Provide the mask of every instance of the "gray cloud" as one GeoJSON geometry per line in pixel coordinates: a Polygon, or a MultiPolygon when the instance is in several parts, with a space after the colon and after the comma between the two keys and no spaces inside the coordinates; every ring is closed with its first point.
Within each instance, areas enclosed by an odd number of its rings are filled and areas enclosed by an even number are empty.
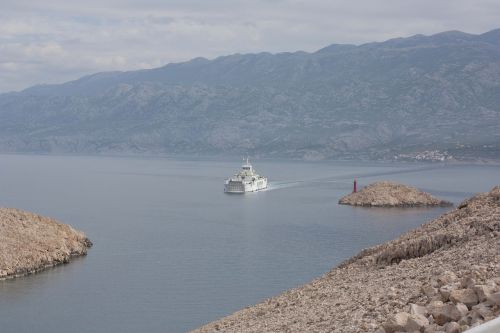
{"type": "Polygon", "coordinates": [[[453,1],[433,0],[353,0],[349,1],[327,0],[258,0],[254,1],[226,0],[147,0],[143,1],[121,0],[89,0],[79,3],[61,0],[39,1],[18,0],[14,2],[0,0],[0,92],[22,89],[34,84],[63,82],[93,72],[112,70],[130,70],[155,67],[200,56],[211,58],[225,54],[267,51],[274,52],[301,50],[312,51],[332,43],[361,43],[420,33],[430,34],[447,30],[460,30],[473,33],[480,33],[499,27],[497,22],[500,15],[500,2],[491,0],[457,0],[453,1]]]}

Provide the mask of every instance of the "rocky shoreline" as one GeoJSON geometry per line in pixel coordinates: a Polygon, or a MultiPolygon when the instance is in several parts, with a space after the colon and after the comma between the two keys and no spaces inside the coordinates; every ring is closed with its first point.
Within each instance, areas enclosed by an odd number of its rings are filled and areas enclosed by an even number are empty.
{"type": "Polygon", "coordinates": [[[452,203],[447,201],[436,198],[430,194],[421,191],[413,187],[388,181],[382,181],[368,185],[358,192],[354,192],[345,196],[339,200],[339,204],[356,206],[377,207],[424,207],[439,206],[443,207],[448,206],[452,206],[452,203]]]}
{"type": "Polygon", "coordinates": [[[363,250],[356,256],[344,262],[323,276],[303,286],[290,290],[202,327],[193,332],[359,332],[391,333],[396,332],[442,332],[451,333],[462,332],[500,315],[500,185],[486,193],[480,194],[462,203],[455,209],[389,242],[363,250]]]}
{"type": "Polygon", "coordinates": [[[69,262],[73,257],[86,255],[88,250],[92,245],[91,241],[81,232],[74,229],[70,226],[59,222],[54,219],[12,208],[0,208],[0,280],[17,277],[35,273],[50,267],[69,262]]]}

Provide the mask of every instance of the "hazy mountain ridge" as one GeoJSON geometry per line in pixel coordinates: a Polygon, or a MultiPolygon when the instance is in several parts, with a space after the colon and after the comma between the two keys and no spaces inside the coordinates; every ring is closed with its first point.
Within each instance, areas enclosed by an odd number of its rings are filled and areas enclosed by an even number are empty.
{"type": "Polygon", "coordinates": [[[500,28],[481,35],[473,35],[455,31],[428,36],[419,35],[357,46],[335,44],[312,53],[301,52],[273,54],[266,53],[224,56],[211,60],[200,58],[151,70],[99,73],[60,85],[36,86],[21,92],[0,95],[0,151],[24,152],[101,153],[244,153],[264,155],[315,158],[325,158],[357,154],[379,157],[401,152],[423,149],[446,149],[460,146],[489,145],[491,149],[500,151],[500,28]]]}

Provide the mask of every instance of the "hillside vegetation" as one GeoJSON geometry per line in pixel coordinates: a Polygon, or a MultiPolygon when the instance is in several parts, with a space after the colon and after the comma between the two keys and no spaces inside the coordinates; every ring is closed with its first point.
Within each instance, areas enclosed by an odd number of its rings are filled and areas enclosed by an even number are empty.
{"type": "Polygon", "coordinates": [[[446,150],[453,156],[471,153],[498,157],[500,146],[500,29],[479,35],[475,35],[454,31],[428,36],[420,35],[361,45],[331,45],[315,52],[236,54],[210,60],[199,58],[150,70],[98,73],[65,84],[36,86],[20,92],[0,95],[0,152],[111,153],[145,153],[244,154],[315,159],[356,156],[381,158],[428,149],[446,150]]]}

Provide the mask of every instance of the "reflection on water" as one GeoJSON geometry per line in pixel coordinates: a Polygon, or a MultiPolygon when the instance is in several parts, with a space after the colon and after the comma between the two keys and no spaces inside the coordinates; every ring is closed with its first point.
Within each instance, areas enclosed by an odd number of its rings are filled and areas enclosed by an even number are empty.
{"type": "Polygon", "coordinates": [[[260,173],[270,179],[269,190],[241,195],[228,195],[223,192],[223,181],[239,167],[240,162],[158,159],[38,156],[0,156],[0,205],[20,208],[55,217],[86,232],[94,244],[88,256],[38,274],[14,280],[0,281],[0,326],[4,332],[65,332],[70,327],[77,332],[183,332],[287,289],[304,283],[320,275],[361,249],[392,238],[450,209],[446,208],[373,209],[337,205],[339,198],[351,191],[353,177],[362,186],[377,180],[388,179],[416,186],[455,203],[474,193],[489,190],[492,179],[500,180],[500,170],[491,167],[331,162],[312,163],[300,162],[253,161],[260,173]]]}

